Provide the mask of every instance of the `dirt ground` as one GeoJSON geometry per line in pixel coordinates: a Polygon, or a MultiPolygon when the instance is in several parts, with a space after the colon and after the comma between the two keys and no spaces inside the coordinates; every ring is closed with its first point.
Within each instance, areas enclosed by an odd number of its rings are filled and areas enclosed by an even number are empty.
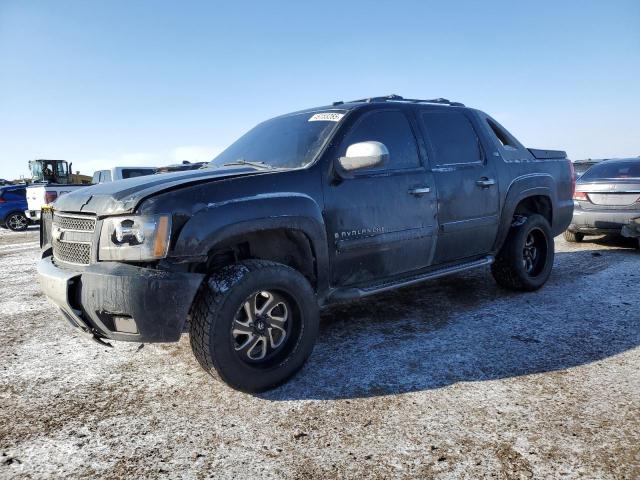
{"type": "Polygon", "coordinates": [[[0,240],[0,478],[318,478],[640,478],[640,253],[627,243],[609,238],[572,246],[556,238],[556,265],[549,283],[536,293],[516,294],[498,289],[486,269],[437,280],[324,312],[319,342],[308,364],[289,384],[259,397],[238,393],[206,376],[192,356],[186,335],[179,344],[155,345],[117,344],[110,350],[85,339],[66,325],[38,290],[35,275],[37,231],[18,234],[2,230],[0,240]]]}

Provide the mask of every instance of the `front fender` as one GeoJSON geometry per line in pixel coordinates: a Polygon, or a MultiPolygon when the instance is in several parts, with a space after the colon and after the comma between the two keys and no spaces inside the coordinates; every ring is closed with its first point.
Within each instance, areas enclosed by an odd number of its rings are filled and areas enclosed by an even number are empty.
{"type": "Polygon", "coordinates": [[[194,257],[206,257],[216,246],[228,239],[246,234],[275,229],[297,230],[305,234],[309,241],[316,257],[318,268],[318,284],[323,285],[327,280],[328,253],[325,226],[320,207],[315,200],[307,195],[298,193],[268,193],[209,204],[194,214],[181,229],[171,255],[176,258],[186,259],[194,257]]]}

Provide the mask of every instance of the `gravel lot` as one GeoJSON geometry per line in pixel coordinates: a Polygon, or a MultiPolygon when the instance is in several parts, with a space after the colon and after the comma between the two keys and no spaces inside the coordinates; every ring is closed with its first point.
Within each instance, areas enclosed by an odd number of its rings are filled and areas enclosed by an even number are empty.
{"type": "Polygon", "coordinates": [[[185,336],[179,344],[155,345],[116,344],[114,349],[103,348],[72,331],[37,289],[34,264],[38,257],[37,230],[19,234],[1,230],[0,235],[0,478],[124,478],[388,478],[393,477],[460,478],[640,478],[640,253],[623,241],[606,239],[574,246],[556,238],[556,266],[548,285],[532,294],[515,294],[498,289],[485,269],[386,294],[325,312],[318,345],[305,369],[287,385],[261,396],[243,395],[213,381],[197,365],[185,336]]]}

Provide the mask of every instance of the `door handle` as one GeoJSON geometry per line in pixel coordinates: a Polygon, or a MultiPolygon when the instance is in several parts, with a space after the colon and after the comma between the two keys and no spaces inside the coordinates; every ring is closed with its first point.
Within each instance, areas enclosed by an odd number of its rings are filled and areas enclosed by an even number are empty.
{"type": "Polygon", "coordinates": [[[477,185],[482,187],[485,188],[495,185],[496,182],[495,179],[487,178],[488,177],[483,177],[476,181],[477,185]]]}
{"type": "Polygon", "coordinates": [[[421,196],[430,193],[430,187],[429,187],[423,186],[425,187],[417,187],[409,190],[408,192],[412,195],[417,196],[421,196]]]}

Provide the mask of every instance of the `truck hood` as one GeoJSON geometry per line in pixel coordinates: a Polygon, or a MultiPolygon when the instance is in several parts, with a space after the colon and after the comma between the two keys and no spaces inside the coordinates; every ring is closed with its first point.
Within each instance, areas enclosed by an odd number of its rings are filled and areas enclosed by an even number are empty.
{"type": "Polygon", "coordinates": [[[267,172],[244,167],[196,170],[144,176],[100,184],[78,189],[61,196],[54,204],[54,208],[59,211],[95,214],[101,216],[129,213],[133,212],[142,200],[158,193],[179,187],[249,175],[263,174],[267,172]]]}

